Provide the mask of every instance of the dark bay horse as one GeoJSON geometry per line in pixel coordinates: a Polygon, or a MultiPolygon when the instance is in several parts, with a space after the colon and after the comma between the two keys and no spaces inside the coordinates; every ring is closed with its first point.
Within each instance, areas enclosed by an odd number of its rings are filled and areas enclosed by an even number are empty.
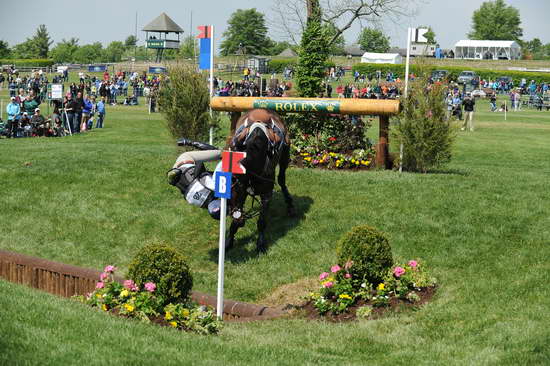
{"type": "Polygon", "coordinates": [[[265,237],[265,232],[267,225],[268,211],[274,188],[276,166],[279,165],[279,171],[277,181],[284,196],[289,216],[293,216],[295,212],[292,198],[286,186],[286,172],[290,159],[290,142],[285,124],[278,114],[264,109],[254,109],[244,114],[237,122],[235,135],[230,143],[230,148],[234,151],[242,151],[247,153],[246,157],[241,163],[246,169],[246,175],[235,175],[230,204],[232,218],[227,245],[227,249],[233,248],[236,234],[239,228],[244,226],[247,216],[244,212],[244,205],[248,196],[253,198],[260,197],[260,209],[257,223],[258,237],[256,245],[259,252],[265,252],[267,248],[267,241],[265,237]]]}

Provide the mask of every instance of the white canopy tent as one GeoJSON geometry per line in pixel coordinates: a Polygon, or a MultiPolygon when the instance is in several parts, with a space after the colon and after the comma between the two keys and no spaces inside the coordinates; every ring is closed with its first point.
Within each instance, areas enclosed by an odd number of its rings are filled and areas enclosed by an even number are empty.
{"type": "Polygon", "coordinates": [[[455,59],[476,59],[497,60],[502,59],[513,60],[517,60],[521,58],[521,47],[516,41],[503,41],[481,40],[462,40],[455,44],[455,59]]]}
{"type": "Polygon", "coordinates": [[[396,53],[371,53],[367,52],[362,55],[361,62],[364,63],[389,64],[402,64],[402,56],[396,53]]]}

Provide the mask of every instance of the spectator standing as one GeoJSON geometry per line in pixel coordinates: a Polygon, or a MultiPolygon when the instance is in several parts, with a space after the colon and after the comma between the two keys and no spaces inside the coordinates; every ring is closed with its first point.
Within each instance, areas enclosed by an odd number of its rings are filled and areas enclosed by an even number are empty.
{"type": "Polygon", "coordinates": [[[88,98],[87,94],[83,99],[82,106],[82,115],[80,123],[80,131],[84,133],[87,129],[88,123],[93,107],[92,101],[88,98]]]}
{"type": "MultiPolygon", "coordinates": [[[[70,93],[68,93],[67,96],[67,101],[65,105],[65,109],[67,120],[67,124],[70,128],[71,129],[71,133],[77,133],[77,130],[75,129],[75,111],[77,107],[76,101],[73,99],[70,93]]],[[[79,123],[76,123],[77,127],[79,123]]]]}
{"type": "Polygon", "coordinates": [[[36,99],[32,98],[31,95],[28,95],[25,99],[23,103],[23,110],[29,114],[29,115],[33,115],[36,109],[38,108],[39,104],[36,99]]]}
{"type": "Polygon", "coordinates": [[[467,127],[471,133],[474,131],[473,117],[475,105],[475,101],[473,97],[468,93],[462,103],[464,107],[465,114],[465,118],[464,123],[461,129],[464,131],[467,127]]]}
{"type": "Polygon", "coordinates": [[[6,110],[8,115],[7,121],[8,137],[16,137],[16,135],[18,124],[19,115],[21,110],[19,104],[15,102],[16,97],[11,97],[10,102],[7,106],[6,110]]]}
{"type": "Polygon", "coordinates": [[[491,112],[495,112],[497,110],[497,106],[496,104],[497,102],[496,93],[493,93],[491,96],[490,102],[491,108],[491,112]]]}
{"type": "Polygon", "coordinates": [[[103,124],[105,117],[106,112],[105,105],[105,97],[101,97],[101,100],[97,103],[96,108],[97,113],[98,115],[97,117],[96,128],[103,128],[103,124]]]}
{"type": "Polygon", "coordinates": [[[73,132],[78,133],[80,132],[80,125],[82,118],[83,111],[84,105],[83,97],[81,92],[78,92],[76,97],[75,100],[75,105],[74,114],[75,112],[74,121],[74,126],[75,128],[73,132]]]}

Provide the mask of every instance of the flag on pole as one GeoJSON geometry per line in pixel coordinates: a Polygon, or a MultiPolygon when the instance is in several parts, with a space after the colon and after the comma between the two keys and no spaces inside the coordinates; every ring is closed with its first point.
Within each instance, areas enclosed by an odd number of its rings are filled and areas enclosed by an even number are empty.
{"type": "Polygon", "coordinates": [[[212,42],[213,42],[212,35],[213,31],[212,26],[208,26],[199,26],[198,29],[200,34],[196,37],[200,39],[199,69],[202,70],[208,70],[211,68],[211,64],[212,42]]]}

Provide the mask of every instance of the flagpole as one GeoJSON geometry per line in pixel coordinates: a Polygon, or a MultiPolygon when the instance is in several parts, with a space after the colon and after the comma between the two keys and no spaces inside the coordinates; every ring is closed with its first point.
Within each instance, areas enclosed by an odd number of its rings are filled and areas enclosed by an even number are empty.
{"type": "MultiPolygon", "coordinates": [[[[211,100],[214,94],[214,53],[215,48],[214,43],[215,45],[214,31],[214,27],[212,24],[211,29],[211,39],[210,62],[210,100],[211,100]]],[[[209,135],[209,144],[213,146],[214,130],[213,126],[210,126],[209,135]]],[[[212,108],[210,108],[210,112],[211,122],[212,124],[213,113],[212,108]]]]}
{"type": "MultiPolygon", "coordinates": [[[[406,63],[405,80],[404,99],[406,100],[408,96],[409,73],[410,69],[410,54],[411,38],[412,30],[409,26],[408,30],[407,39],[407,52],[406,63]]],[[[400,155],[399,172],[402,173],[403,165],[404,146],[403,141],[402,141],[400,145],[400,155]]]]}

